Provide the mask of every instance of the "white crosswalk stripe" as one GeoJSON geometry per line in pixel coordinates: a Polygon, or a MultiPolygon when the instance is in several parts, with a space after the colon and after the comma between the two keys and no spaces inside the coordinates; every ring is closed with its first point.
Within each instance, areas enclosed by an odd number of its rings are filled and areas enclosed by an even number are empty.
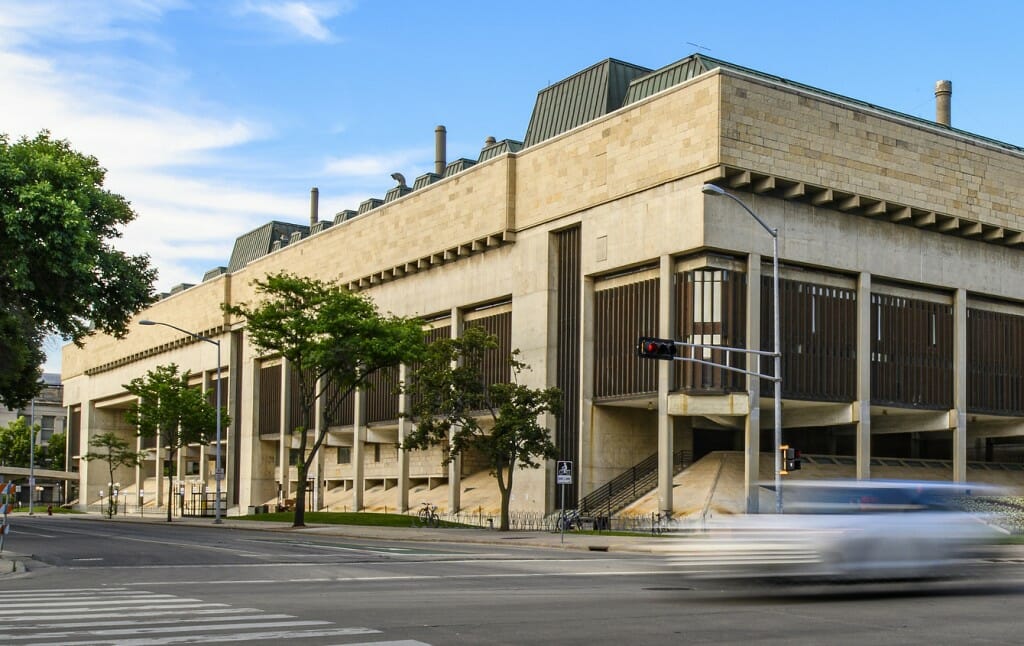
{"type": "MultiPolygon", "coordinates": [[[[212,603],[194,598],[122,588],[71,588],[62,590],[0,591],[0,642],[22,646],[64,644],[70,646],[147,646],[288,640],[300,640],[303,644],[318,639],[330,639],[332,644],[344,644],[339,638],[379,635],[381,631],[366,627],[340,627],[330,621],[301,619],[292,615],[266,612],[256,608],[234,608],[222,603],[212,603]]],[[[415,640],[359,641],[364,646],[430,646],[415,640]]]]}

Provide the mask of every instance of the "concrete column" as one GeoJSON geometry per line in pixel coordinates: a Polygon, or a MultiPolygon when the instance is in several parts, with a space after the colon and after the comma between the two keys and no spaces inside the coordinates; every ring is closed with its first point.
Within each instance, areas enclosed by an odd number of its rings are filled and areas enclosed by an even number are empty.
{"type": "MultiPolygon", "coordinates": [[[[668,412],[668,397],[671,387],[673,361],[658,361],[658,510],[664,513],[672,513],[674,508],[673,493],[673,463],[674,443],[672,419],[668,412]]],[[[658,335],[664,338],[675,338],[675,324],[673,291],[673,261],[671,256],[665,255],[660,257],[659,280],[658,335]]]]}
{"type": "Polygon", "coordinates": [[[280,399],[281,403],[278,425],[281,431],[278,446],[280,470],[280,476],[279,489],[283,499],[292,498],[292,487],[290,477],[290,465],[291,431],[288,427],[289,423],[289,412],[291,404],[290,371],[290,365],[286,360],[282,360],[280,385],[281,389],[280,399]]]}
{"type": "MultiPolygon", "coordinates": [[[[314,471],[313,475],[315,486],[313,510],[318,510],[324,508],[326,501],[326,487],[324,475],[326,471],[326,455],[328,450],[326,438],[317,453],[316,459],[313,465],[314,471]]],[[[314,434],[312,440],[315,441],[325,429],[324,407],[325,403],[323,397],[318,397],[314,404],[314,434]]],[[[322,385],[322,380],[318,382],[318,386],[322,385]]]]}
{"type": "MultiPolygon", "coordinates": [[[[250,437],[255,437],[258,443],[258,433],[253,414],[244,415],[242,411],[243,397],[236,397],[236,393],[249,392],[250,407],[254,399],[253,394],[259,391],[254,387],[246,391],[242,386],[243,373],[242,350],[242,333],[236,332],[229,335],[226,373],[228,386],[222,394],[223,398],[222,405],[227,407],[231,422],[224,430],[223,436],[225,443],[222,447],[222,456],[225,476],[222,485],[227,493],[228,505],[239,505],[244,511],[249,503],[245,502],[243,507],[242,493],[243,489],[250,500],[256,483],[250,479],[242,486],[241,472],[242,432],[242,419],[248,419],[250,437]]],[[[255,364],[250,363],[250,383],[254,384],[255,380],[251,372],[255,364]]]]}
{"type": "MultiPolygon", "coordinates": [[[[581,290],[581,371],[579,423],[580,427],[579,446],[579,454],[574,458],[577,460],[576,475],[578,486],[578,497],[581,498],[594,490],[598,483],[594,473],[594,442],[597,429],[593,428],[593,391],[595,367],[594,361],[595,299],[593,279],[583,278],[581,290]]],[[[546,510],[554,510],[559,506],[555,499],[557,485],[552,484],[546,487],[549,494],[546,510]]],[[[550,465],[548,483],[555,483],[554,465],[550,465]]],[[[566,402],[567,406],[574,403],[566,402]]]]}
{"type": "MultiPolygon", "coordinates": [[[[199,447],[199,477],[200,481],[207,489],[212,490],[213,486],[208,484],[209,472],[208,458],[215,455],[215,451],[211,449],[211,445],[203,445],[199,447]]],[[[201,387],[205,397],[213,386],[212,382],[214,381],[209,372],[204,371],[201,387]]]]}
{"type": "Polygon", "coordinates": [[[956,425],[953,431],[953,448],[954,482],[965,482],[967,478],[967,418],[966,414],[967,404],[966,400],[967,362],[967,292],[962,288],[956,290],[953,303],[954,323],[953,329],[954,339],[953,357],[954,375],[954,408],[953,415],[956,425]]]}
{"type": "MultiPolygon", "coordinates": [[[[461,507],[461,455],[452,460],[448,467],[449,494],[448,507],[448,511],[453,514],[458,512],[461,507]]],[[[450,327],[452,338],[458,338],[462,334],[464,327],[464,322],[461,310],[457,308],[452,308],[451,315],[451,325],[450,327]]]]}
{"type": "MultiPolygon", "coordinates": [[[[404,415],[409,412],[411,405],[411,399],[409,395],[402,392],[399,396],[398,408],[399,412],[398,427],[398,473],[397,508],[402,514],[409,510],[409,451],[403,447],[407,436],[412,430],[412,422],[404,415]]],[[[399,368],[399,380],[404,386],[409,378],[409,365],[401,364],[399,368]]]]}
{"type": "Polygon", "coordinates": [[[353,511],[361,511],[364,506],[365,474],[366,415],[367,396],[366,391],[360,388],[353,393],[354,399],[353,439],[352,456],[353,478],[353,511]]]}
{"type": "Polygon", "coordinates": [[[870,479],[871,439],[871,343],[873,331],[871,327],[871,273],[863,272],[858,276],[856,310],[856,397],[854,415],[856,422],[856,478],[861,479],[870,479]]]}
{"type": "MultiPolygon", "coordinates": [[[[745,506],[747,513],[759,513],[760,481],[760,393],[761,379],[748,374],[747,379],[748,403],[748,413],[744,422],[744,476],[745,506]]],[[[761,346],[760,323],[762,314],[761,291],[761,254],[749,254],[747,265],[747,279],[746,302],[747,317],[746,324],[746,349],[759,350],[761,346]]],[[[747,368],[761,373],[762,360],[759,355],[747,355],[747,368]]]]}

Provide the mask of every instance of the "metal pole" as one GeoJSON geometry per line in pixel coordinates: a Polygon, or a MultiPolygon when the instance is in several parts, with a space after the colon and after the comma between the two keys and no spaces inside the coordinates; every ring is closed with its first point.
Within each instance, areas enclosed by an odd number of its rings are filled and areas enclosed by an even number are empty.
{"type": "Polygon", "coordinates": [[[222,487],[221,483],[223,475],[221,468],[222,414],[221,409],[222,402],[221,397],[222,384],[221,379],[221,344],[219,340],[215,342],[217,350],[217,368],[216,372],[217,376],[216,393],[216,429],[215,466],[215,483],[216,487],[215,500],[215,524],[222,524],[220,503],[222,487]]]}
{"type": "MultiPolygon", "coordinates": [[[[147,320],[140,320],[139,325],[160,325],[169,327],[199,340],[213,344],[217,347],[216,390],[216,416],[215,477],[216,486],[215,491],[215,524],[222,524],[220,502],[222,490],[221,452],[222,432],[222,421],[221,408],[222,404],[221,369],[221,342],[166,322],[147,320]]],[[[184,493],[182,489],[182,510],[184,510],[184,493]]]]}
{"type": "Polygon", "coordinates": [[[560,542],[564,543],[565,526],[566,522],[564,510],[565,510],[565,484],[561,484],[561,508],[560,517],[561,533],[560,542]]]}
{"type": "Polygon", "coordinates": [[[28,516],[33,515],[33,503],[35,483],[34,474],[34,453],[35,443],[34,420],[34,416],[35,398],[32,398],[30,408],[30,421],[29,425],[30,443],[30,459],[29,482],[29,507],[28,516]]]}
{"type": "Polygon", "coordinates": [[[714,196],[726,196],[738,204],[762,226],[773,237],[773,266],[774,330],[774,372],[773,376],[774,386],[774,413],[775,469],[776,513],[782,513],[783,505],[781,471],[782,473],[782,456],[780,450],[782,442],[781,377],[781,345],[780,322],[778,228],[771,227],[739,198],[714,184],[704,184],[702,190],[703,194],[714,196]]]}
{"type": "Polygon", "coordinates": [[[782,438],[781,370],[780,314],[779,275],[778,229],[773,229],[773,248],[774,348],[774,422],[775,466],[776,513],[781,514],[783,510],[782,481],[781,477],[782,467],[782,457],[781,452],[782,438]]]}

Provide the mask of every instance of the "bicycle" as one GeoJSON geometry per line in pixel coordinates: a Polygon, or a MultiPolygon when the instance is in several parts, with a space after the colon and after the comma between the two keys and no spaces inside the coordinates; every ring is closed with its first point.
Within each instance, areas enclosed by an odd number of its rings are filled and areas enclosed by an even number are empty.
{"type": "Polygon", "coordinates": [[[580,531],[583,529],[583,522],[578,510],[574,509],[563,510],[556,522],[556,529],[559,531],[573,530],[580,531]]]}
{"type": "Polygon", "coordinates": [[[424,500],[417,516],[417,526],[426,527],[438,527],[440,523],[440,517],[437,512],[437,506],[425,501],[424,500]]]}
{"type": "Polygon", "coordinates": [[[660,534],[669,531],[673,521],[673,516],[671,512],[659,512],[652,515],[651,530],[652,534],[660,534]]]}

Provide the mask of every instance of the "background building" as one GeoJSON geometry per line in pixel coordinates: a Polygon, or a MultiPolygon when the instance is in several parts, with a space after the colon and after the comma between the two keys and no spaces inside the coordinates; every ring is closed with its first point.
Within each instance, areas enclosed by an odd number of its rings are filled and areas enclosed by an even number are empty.
{"type": "MultiPolygon", "coordinates": [[[[54,373],[44,373],[41,380],[44,385],[39,394],[22,410],[0,409],[0,426],[6,426],[23,416],[29,425],[36,424],[41,428],[35,438],[37,446],[48,448],[51,440],[56,433],[58,437],[65,432],[67,411],[63,403],[63,389],[59,375],[54,373]]],[[[34,500],[45,503],[63,502],[68,491],[68,484],[74,481],[57,474],[65,470],[66,464],[35,463],[37,492],[34,500]]],[[[10,465],[0,465],[0,482],[13,481],[21,487],[18,499],[28,503],[28,466],[15,468],[10,465]]]]}
{"type": "MultiPolygon", "coordinates": [[[[772,349],[772,238],[735,202],[703,194],[705,182],[729,190],[779,233],[783,439],[852,476],[869,479],[897,460],[923,479],[1019,479],[1023,411],[1024,288],[1019,278],[1024,260],[1024,150],[951,127],[946,84],[937,87],[938,121],[923,120],[696,54],[655,71],[609,58],[541,91],[523,141],[488,138],[476,157],[447,161],[443,127],[435,131],[435,169],[354,208],[320,221],[314,192],[309,224],[269,223],[238,238],[228,265],[209,271],[200,284],[179,286],[140,315],[221,341],[224,392],[232,421],[224,439],[229,500],[240,509],[287,500],[295,485],[289,432],[298,416],[288,364],[253,351],[241,322],[225,316],[219,304],[253,301],[252,280],[281,269],[338,281],[369,294],[382,310],[423,317],[432,336],[457,335],[467,325],[483,325],[531,365],[530,386],[559,386],[567,395],[566,413],[551,425],[561,459],[575,461],[577,476],[567,498],[589,506],[614,478],[642,471],[656,484],[658,509],[678,511],[677,473],[714,450],[741,452],[743,509],[761,507],[760,480],[773,477],[773,384],[701,363],[643,361],[634,355],[637,337],[645,334],[725,347],[772,349]]],[[[311,490],[312,508],[398,508],[432,497],[449,510],[497,506],[497,492],[470,458],[442,469],[439,451],[406,452],[397,448],[408,429],[388,388],[377,386],[319,421],[330,429],[311,490]]],[[[136,327],[124,341],[101,336],[64,350],[63,374],[74,456],[97,431],[131,432],[122,417],[131,400],[121,385],[159,364],[174,363],[194,373],[196,384],[214,391],[215,347],[164,327],[136,327]]],[[[541,514],[557,507],[553,464],[518,476],[512,509],[541,514]]],[[[181,489],[212,489],[212,447],[192,447],[180,456],[181,489]]],[[[121,479],[165,504],[160,450],[150,462],[121,479]]],[[[771,369],[732,350],[703,349],[699,358],[763,372],[771,369]]],[[[83,502],[92,502],[108,476],[82,463],[83,502]]],[[[401,377],[382,373],[381,386],[401,377]]]]}

